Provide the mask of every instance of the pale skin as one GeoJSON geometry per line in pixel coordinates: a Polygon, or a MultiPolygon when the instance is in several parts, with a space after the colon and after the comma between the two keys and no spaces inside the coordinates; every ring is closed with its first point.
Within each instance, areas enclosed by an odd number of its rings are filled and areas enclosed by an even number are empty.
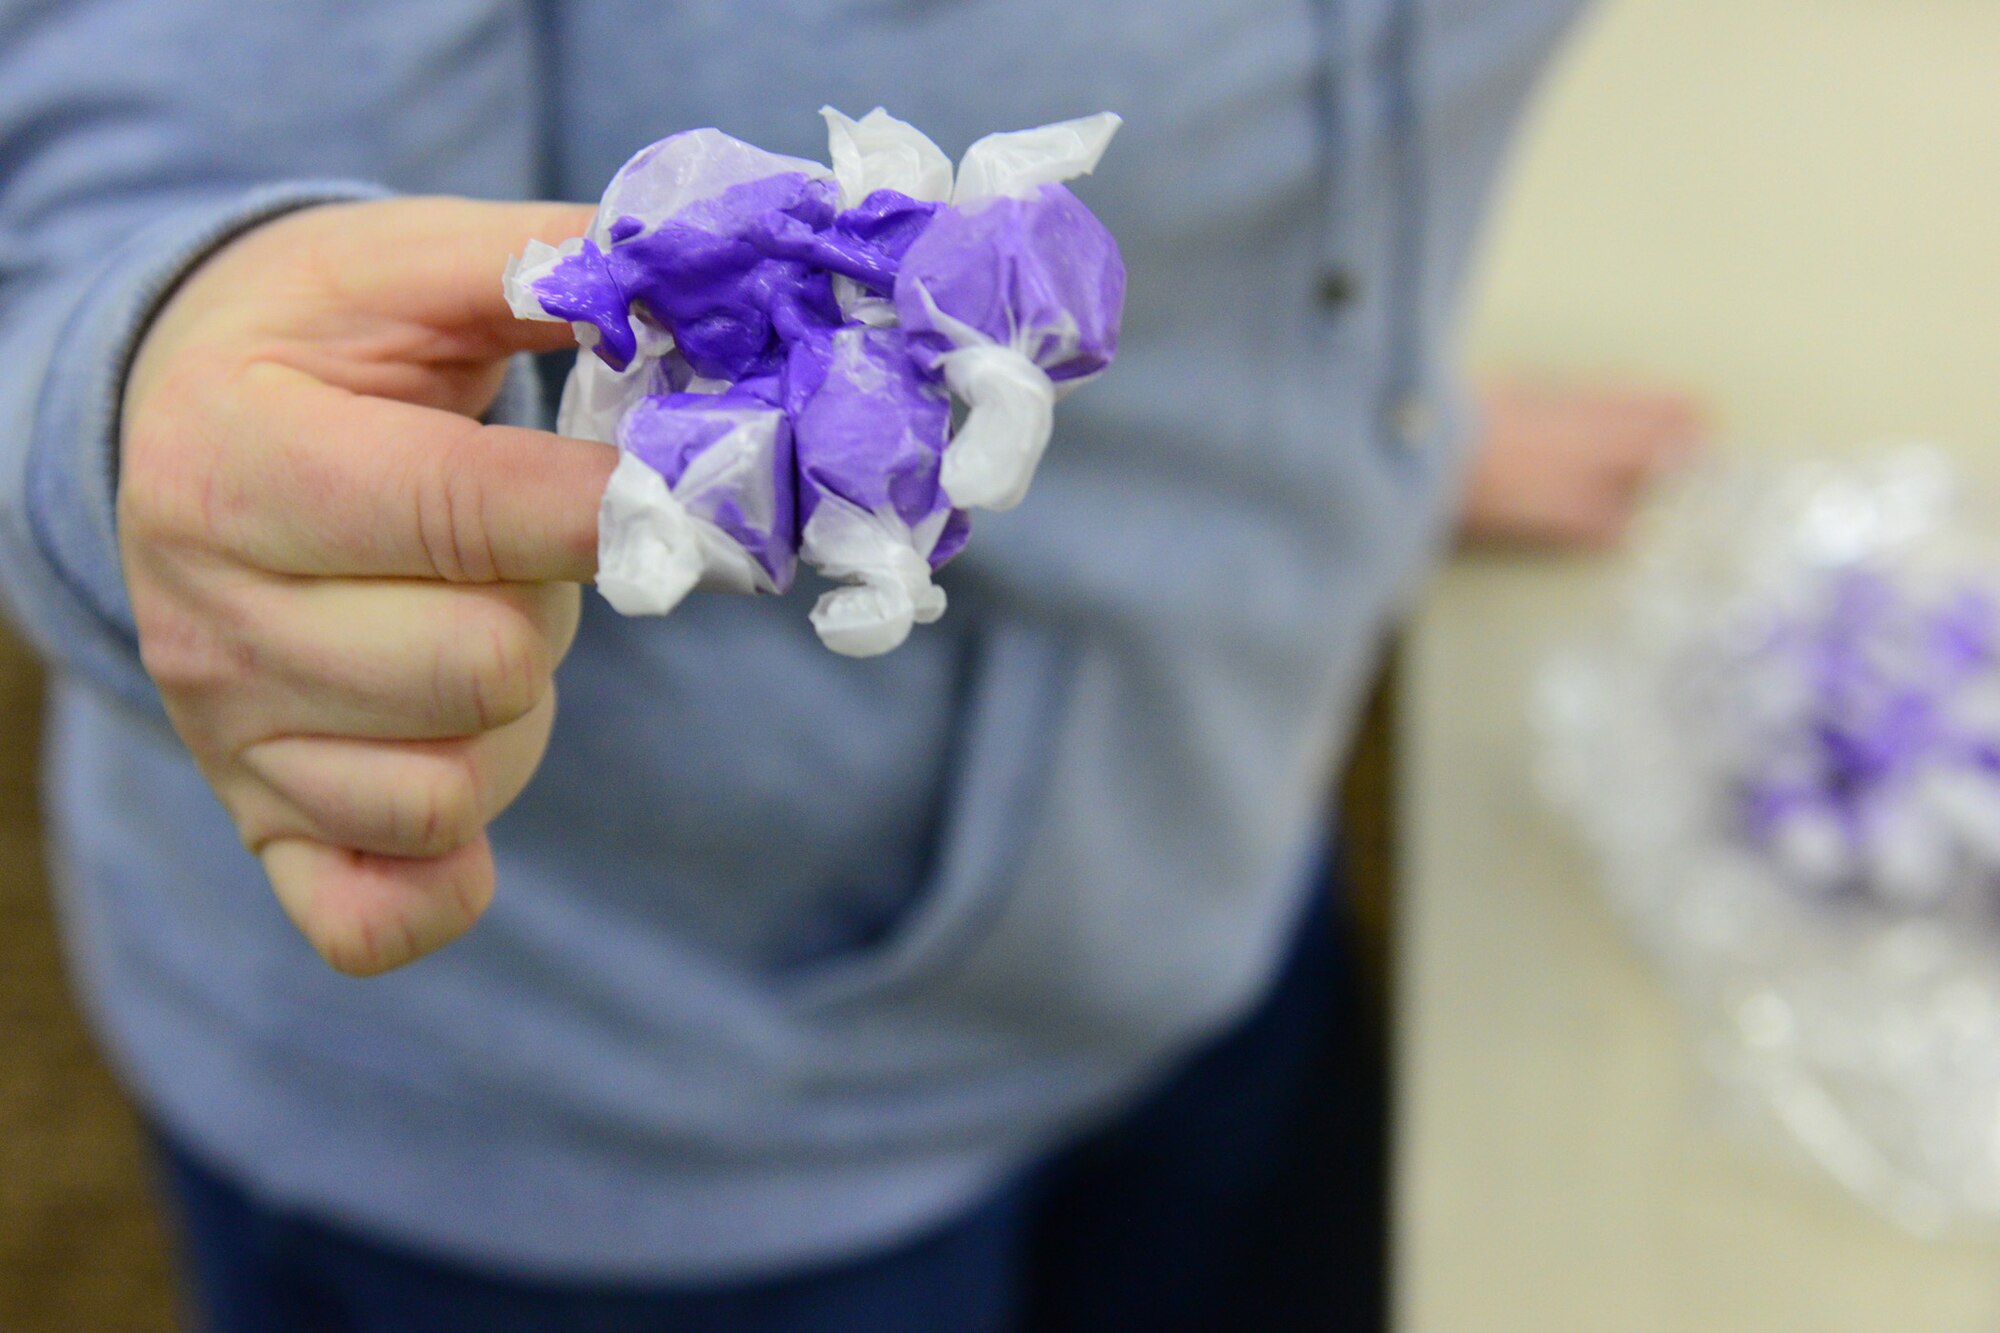
{"type": "Polygon", "coordinates": [[[1600,550],[1615,544],[1627,531],[1649,482],[1687,462],[1700,445],[1707,425],[1700,403],[1684,393],[1607,381],[1576,385],[1537,384],[1522,380],[1500,380],[1487,385],[1480,395],[1485,431],[1477,450],[1461,506],[1460,536],[1475,544],[1600,550]]]}
{"type": "MultiPolygon", "coordinates": [[[[502,298],[498,273],[531,237],[556,242],[588,227],[588,206],[412,199],[306,208],[253,229],[210,256],[174,293],[145,335],[124,390],[118,517],[121,556],[145,662],[173,723],[293,922],[332,967],[358,976],[394,969],[464,934],[492,900],[495,873],[485,827],[521,793],[544,753],[555,713],[553,674],[577,630],[581,585],[595,575],[597,505],[616,458],[610,446],[476,420],[496,396],[509,355],[570,346],[568,325],[515,320],[502,298]]],[[[1637,484],[1683,450],[1693,419],[1673,402],[1594,402],[1584,412],[1518,396],[1503,399],[1466,510],[1472,534],[1605,541],[1621,526],[1637,484]]]]}
{"type": "Polygon", "coordinates": [[[556,706],[552,675],[576,632],[581,584],[594,576],[597,504],[616,457],[610,446],[476,421],[498,392],[508,355],[569,345],[567,325],[514,320],[502,299],[498,273],[531,237],[557,241],[586,229],[590,208],[430,199],[331,205],[292,213],[242,235],[204,262],[175,293],[144,338],[125,390],[118,516],[121,554],[145,664],[177,729],[296,926],[333,968],[366,975],[399,966],[459,936],[481,915],[495,889],[486,825],[521,792],[545,751],[556,706]]]}

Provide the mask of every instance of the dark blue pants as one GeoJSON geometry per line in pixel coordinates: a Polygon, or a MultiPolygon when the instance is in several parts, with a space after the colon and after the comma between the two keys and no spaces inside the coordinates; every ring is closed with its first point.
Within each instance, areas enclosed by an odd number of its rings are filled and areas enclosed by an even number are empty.
{"type": "Polygon", "coordinates": [[[1376,1329],[1382,1321],[1382,1076],[1343,941],[1324,900],[1304,921],[1297,944],[1272,994],[1247,1021],[1197,1054],[1114,1122],[1039,1166],[967,1215],[900,1249],[829,1268],[744,1284],[670,1287],[546,1284],[470,1268],[394,1247],[323,1221],[270,1209],[169,1143],[160,1154],[183,1245],[197,1323],[220,1333],[420,1333],[559,1330],[563,1333],[1020,1333],[1376,1329]]]}

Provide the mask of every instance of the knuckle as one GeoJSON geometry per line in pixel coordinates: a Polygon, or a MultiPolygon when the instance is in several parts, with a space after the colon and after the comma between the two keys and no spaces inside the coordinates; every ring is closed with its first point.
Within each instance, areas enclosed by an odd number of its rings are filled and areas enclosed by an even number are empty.
{"type": "MultiPolygon", "coordinates": [[[[406,920],[380,899],[358,904],[341,902],[329,894],[297,917],[298,927],[310,945],[333,970],[354,977],[376,976],[401,965],[422,952],[406,920]]],[[[369,859],[365,854],[349,853],[347,873],[364,878],[369,859]]]]}
{"type": "Polygon", "coordinates": [[[473,841],[483,829],[477,777],[468,757],[456,756],[428,765],[426,773],[409,794],[409,807],[405,814],[408,854],[429,857],[451,852],[473,841]]]}
{"type": "Polygon", "coordinates": [[[221,632],[212,619],[158,604],[157,599],[135,599],[134,612],[142,667],[164,693],[180,696],[218,695],[239,687],[258,673],[258,653],[253,644],[221,632]]]}
{"type": "Polygon", "coordinates": [[[476,838],[483,827],[477,777],[466,758],[453,754],[424,754],[400,758],[389,774],[377,769],[292,776],[285,790],[319,838],[354,851],[386,856],[430,858],[455,850],[476,838]]]}
{"type": "Polygon", "coordinates": [[[365,915],[352,910],[341,890],[341,879],[361,863],[359,856],[349,853],[332,862],[311,863],[266,861],[266,869],[281,905],[307,943],[333,969],[351,975],[368,975],[382,970],[386,964],[378,931],[365,915]]]}
{"type": "Polygon", "coordinates": [[[239,765],[225,758],[220,764],[197,759],[198,763],[227,814],[242,847],[253,856],[260,857],[269,844],[296,831],[294,820],[288,818],[281,799],[275,799],[239,765]]]}
{"type": "Polygon", "coordinates": [[[526,716],[543,702],[554,670],[547,642],[517,615],[510,612],[472,618],[458,635],[458,650],[464,657],[462,685],[470,713],[480,731],[490,731],[526,716]]]}
{"type": "Polygon", "coordinates": [[[191,686],[200,676],[200,667],[206,655],[198,647],[199,633],[186,617],[134,604],[134,613],[141,665],[162,690],[176,692],[191,686]]]}
{"type": "Polygon", "coordinates": [[[302,928],[309,943],[334,970],[350,976],[361,977],[377,975],[392,968],[397,961],[389,952],[389,943],[381,926],[364,916],[341,920],[324,915],[309,918],[302,928]]]}
{"type": "Polygon", "coordinates": [[[335,971],[354,976],[376,975],[402,964],[423,951],[411,927],[406,905],[385,881],[383,860],[367,853],[321,846],[317,849],[285,840],[264,852],[264,865],[279,903],[307,943],[335,971]]]}
{"type": "Polygon", "coordinates": [[[127,412],[121,432],[116,507],[120,545],[126,550],[160,544],[211,550],[225,549],[242,530],[258,500],[232,473],[223,441],[228,430],[225,404],[238,397],[243,370],[215,364],[189,366],[178,364],[156,373],[142,401],[127,412]]]}
{"type": "Polygon", "coordinates": [[[146,537],[182,533],[197,528],[209,477],[199,435],[185,422],[186,414],[158,401],[159,394],[180,394],[173,380],[155,390],[149,407],[128,419],[121,439],[117,509],[122,535],[146,537]]]}
{"type": "Polygon", "coordinates": [[[285,831],[281,825],[266,814],[258,811],[231,811],[232,821],[240,846],[253,856],[260,855],[266,845],[285,831]]]}
{"type": "Polygon", "coordinates": [[[496,558],[486,520],[485,496],[478,456],[481,450],[480,428],[475,424],[427,460],[418,485],[411,488],[415,506],[415,525],[424,558],[437,578],[451,582],[494,582],[498,577],[496,558]]]}

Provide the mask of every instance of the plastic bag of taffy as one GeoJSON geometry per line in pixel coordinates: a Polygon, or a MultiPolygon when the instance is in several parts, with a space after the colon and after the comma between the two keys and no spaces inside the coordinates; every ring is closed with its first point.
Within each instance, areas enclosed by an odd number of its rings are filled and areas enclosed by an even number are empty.
{"type": "Polygon", "coordinates": [[[1590,626],[1546,665],[1534,698],[1545,784],[1582,835],[1606,893],[1688,1013],[1699,1052],[1742,1124],[1787,1156],[1816,1166],[1892,1217],[1920,1231],[2000,1232],[2000,892],[2000,550],[1992,542],[2000,499],[1942,451],[1907,445],[1847,458],[1758,463],[1719,459],[1689,476],[1640,518],[1628,564],[1590,626]]]}

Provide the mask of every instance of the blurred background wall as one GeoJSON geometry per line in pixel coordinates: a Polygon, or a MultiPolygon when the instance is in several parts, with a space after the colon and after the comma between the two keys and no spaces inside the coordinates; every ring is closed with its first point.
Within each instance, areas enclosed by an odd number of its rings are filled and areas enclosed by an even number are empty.
{"type": "MultiPolygon", "coordinates": [[[[1589,863],[1525,778],[1534,753],[1523,703],[1549,650],[1582,634],[1607,572],[1586,561],[1486,557],[1461,562],[1434,587],[1407,642],[1400,700],[1404,871],[1398,889],[1397,1305],[1403,1330],[1846,1331],[2000,1328],[2000,1266],[1991,1247],[1925,1244],[1857,1205],[1828,1181],[1768,1164],[1720,1132],[1687,1027],[1606,906],[1589,863]]],[[[1469,342],[1484,366],[1582,376],[1607,371],[1686,385],[1715,404],[1722,446],[1748,452],[1843,448],[1883,437],[1934,436],[1990,477],[2000,471],[2000,7],[1989,0],[1610,0],[1587,25],[1542,99],[1491,237],[1469,342]]]]}
{"type": "Polygon", "coordinates": [[[1988,0],[1611,0],[1596,12],[1546,91],[1491,238],[1470,344],[1479,362],[1576,371],[1629,368],[1701,389],[1721,408],[1723,434],[1782,449],[1924,433],[1976,447],[2000,440],[2000,5],[1988,0]]]}

